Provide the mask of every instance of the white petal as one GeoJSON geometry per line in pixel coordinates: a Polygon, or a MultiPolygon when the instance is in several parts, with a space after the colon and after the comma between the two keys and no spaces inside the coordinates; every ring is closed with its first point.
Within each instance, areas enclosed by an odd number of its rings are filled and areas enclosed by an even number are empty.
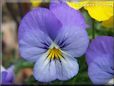
{"type": "Polygon", "coordinates": [[[79,66],[76,59],[72,57],[67,55],[68,54],[63,54],[64,58],[59,59],[61,60],[56,59],[55,61],[55,59],[50,61],[51,60],[47,59],[48,51],[47,53],[42,56],[42,57],[37,60],[34,68],[34,73],[33,73],[36,80],[43,82],[49,82],[57,79],[62,80],[66,80],[70,79],[75,76],[78,72],[79,68],[79,66]]]}
{"type": "Polygon", "coordinates": [[[114,85],[114,78],[113,78],[110,80],[109,81],[107,84],[108,85],[114,85]]]}
{"type": "Polygon", "coordinates": [[[56,77],[60,80],[67,80],[75,76],[76,75],[77,75],[79,68],[79,66],[76,59],[66,55],[63,56],[65,57],[61,59],[61,63],[60,61],[56,61],[57,65],[56,63],[57,71],[57,76],[59,77],[56,77]]]}
{"type": "Polygon", "coordinates": [[[53,61],[50,62],[48,58],[47,60],[47,54],[45,54],[40,58],[38,59],[35,65],[34,69],[34,73],[33,73],[36,80],[43,82],[49,82],[56,79],[56,73],[55,62],[53,61]]]}
{"type": "Polygon", "coordinates": [[[6,70],[1,64],[1,72],[3,71],[7,71],[6,70]]]}

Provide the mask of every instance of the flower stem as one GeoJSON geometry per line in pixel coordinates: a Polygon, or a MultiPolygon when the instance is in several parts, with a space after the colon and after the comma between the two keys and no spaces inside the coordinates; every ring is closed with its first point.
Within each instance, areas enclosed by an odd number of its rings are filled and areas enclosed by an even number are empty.
{"type": "Polygon", "coordinates": [[[95,21],[96,20],[92,19],[92,39],[96,38],[95,37],[95,21]]]}

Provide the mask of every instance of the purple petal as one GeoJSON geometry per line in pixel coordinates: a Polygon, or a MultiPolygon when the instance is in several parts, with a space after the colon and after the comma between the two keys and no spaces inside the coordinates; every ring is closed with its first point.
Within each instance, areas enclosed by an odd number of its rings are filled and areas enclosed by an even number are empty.
{"type": "MultiPolygon", "coordinates": [[[[55,38],[58,33],[59,30],[61,26],[62,26],[60,22],[55,16],[52,12],[45,8],[38,8],[34,9],[26,14],[24,18],[23,17],[22,21],[20,25],[20,29],[23,29],[20,31],[24,31],[25,32],[29,30],[31,31],[35,30],[37,34],[41,32],[42,30],[45,34],[49,35],[53,40],[55,38]]],[[[23,35],[23,33],[20,33],[20,35],[23,35]]]]}
{"type": "Polygon", "coordinates": [[[14,80],[15,75],[14,72],[14,65],[10,66],[7,70],[7,75],[6,80],[10,82],[13,82],[14,80]]]}
{"type": "Polygon", "coordinates": [[[57,6],[57,5],[62,3],[63,5],[65,1],[66,0],[50,0],[50,4],[51,2],[50,7],[53,8],[57,6]]]}
{"type": "Polygon", "coordinates": [[[100,37],[96,37],[91,43],[86,53],[86,58],[89,68],[88,72],[89,76],[93,83],[98,84],[105,84],[109,82],[109,80],[113,78],[114,74],[114,38],[109,36],[100,36],[102,37],[98,36],[100,37]]]}
{"type": "Polygon", "coordinates": [[[108,56],[104,55],[101,55],[103,56],[95,57],[97,58],[93,61],[95,62],[92,62],[89,66],[88,73],[90,78],[94,84],[106,84],[113,78],[114,74],[114,56],[113,59],[108,58],[111,56],[106,55],[108,56]]]}
{"type": "Polygon", "coordinates": [[[87,50],[86,55],[87,63],[89,64],[94,61],[95,58],[96,60],[97,56],[105,55],[103,54],[107,55],[111,55],[110,56],[109,58],[113,59],[111,58],[114,57],[114,37],[108,36],[100,36],[102,37],[98,36],[100,37],[96,37],[91,43],[88,49],[87,50]]]}
{"type": "Polygon", "coordinates": [[[7,70],[2,71],[2,83],[4,84],[13,83],[14,79],[14,66],[9,67],[7,70]]]}
{"type": "MultiPolygon", "coordinates": [[[[77,11],[71,8],[65,4],[56,4],[58,5],[54,7],[52,6],[50,6],[51,11],[55,14],[57,18],[61,21],[63,25],[68,26],[72,26],[76,25],[76,26],[81,28],[84,29],[85,29],[87,25],[86,24],[84,18],[79,11],[77,11]]],[[[51,4],[53,5],[53,3],[51,4]]]]}
{"type": "Polygon", "coordinates": [[[51,43],[52,42],[50,38],[43,33],[41,33],[43,32],[39,33],[40,32],[39,30],[38,35],[35,31],[28,32],[30,31],[26,31],[26,32],[23,37],[23,39],[22,37],[19,41],[19,45],[20,53],[21,57],[22,57],[27,60],[31,62],[35,62],[38,58],[42,56],[42,54],[46,52],[51,43]]]}
{"type": "Polygon", "coordinates": [[[87,33],[85,29],[81,29],[80,27],[74,26],[68,26],[70,27],[66,26],[68,27],[64,27],[59,31],[62,33],[58,34],[58,35],[55,41],[60,47],[64,52],[66,52],[73,57],[79,57],[85,53],[88,46],[89,40],[87,33]]]}
{"type": "Polygon", "coordinates": [[[21,56],[25,59],[33,62],[34,61],[39,58],[42,54],[43,53],[45,52],[50,45],[53,39],[54,40],[56,36],[57,35],[59,30],[60,30],[61,24],[57,19],[54,14],[47,9],[43,8],[37,8],[31,11],[22,19],[19,29],[19,47],[21,56]]]}
{"type": "Polygon", "coordinates": [[[2,83],[6,83],[6,79],[7,73],[6,71],[2,71],[1,76],[2,74],[2,83]]]}

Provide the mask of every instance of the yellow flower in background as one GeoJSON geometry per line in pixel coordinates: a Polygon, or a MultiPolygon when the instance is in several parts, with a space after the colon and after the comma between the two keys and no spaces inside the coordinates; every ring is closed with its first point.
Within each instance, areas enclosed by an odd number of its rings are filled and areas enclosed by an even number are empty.
{"type": "Polygon", "coordinates": [[[86,9],[91,17],[98,21],[105,21],[109,19],[109,18],[113,16],[113,1],[105,1],[107,0],[101,1],[96,1],[82,0],[84,1],[76,2],[67,2],[68,5],[73,8],[77,10],[83,7],[86,9]]]}
{"type": "Polygon", "coordinates": [[[107,20],[102,22],[102,26],[106,27],[107,28],[114,28],[114,16],[111,17],[107,20]]]}
{"type": "Polygon", "coordinates": [[[113,17],[113,2],[111,1],[93,1],[95,2],[90,2],[89,4],[84,7],[88,12],[92,18],[96,19],[98,21],[103,21],[108,20],[112,15],[113,17]],[[92,6],[92,4],[93,4],[93,5],[92,6]]]}
{"type": "Polygon", "coordinates": [[[33,7],[37,7],[41,4],[42,0],[30,0],[31,3],[33,7]]]}
{"type": "Polygon", "coordinates": [[[89,1],[85,0],[83,1],[77,2],[79,1],[73,2],[67,2],[68,5],[73,8],[77,10],[78,10],[86,5],[88,2],[89,1]]]}

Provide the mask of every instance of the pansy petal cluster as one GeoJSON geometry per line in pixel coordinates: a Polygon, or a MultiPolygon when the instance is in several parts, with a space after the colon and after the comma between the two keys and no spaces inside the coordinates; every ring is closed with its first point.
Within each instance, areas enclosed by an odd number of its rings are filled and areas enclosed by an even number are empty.
{"type": "Polygon", "coordinates": [[[87,48],[86,58],[88,65],[88,74],[90,78],[94,84],[114,84],[114,37],[108,36],[101,36],[97,37],[93,40],[89,46],[88,50],[87,48]]]}
{"type": "Polygon", "coordinates": [[[33,74],[36,80],[43,82],[49,82],[57,79],[60,80],[67,80],[73,77],[78,73],[79,67],[78,63],[76,59],[78,57],[82,56],[85,52],[88,46],[89,41],[88,36],[86,30],[87,25],[86,24],[84,18],[79,11],[77,11],[71,8],[65,4],[51,4],[49,9],[45,8],[36,8],[26,14],[22,20],[19,27],[18,39],[19,45],[20,55],[25,59],[31,62],[33,62],[35,63],[33,71],[33,74]]]}

